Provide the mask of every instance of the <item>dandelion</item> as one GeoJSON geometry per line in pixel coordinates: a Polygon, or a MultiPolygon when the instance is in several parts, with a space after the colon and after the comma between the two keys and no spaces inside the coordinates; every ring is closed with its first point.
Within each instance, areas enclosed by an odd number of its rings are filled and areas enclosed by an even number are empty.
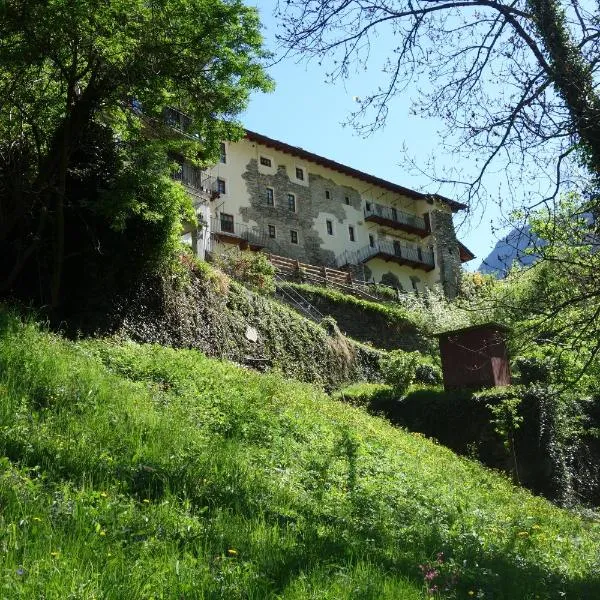
{"type": "Polygon", "coordinates": [[[100,493],[100,496],[104,498],[108,497],[108,494],[107,493],[103,491],[103,492],[100,493]]]}
{"type": "Polygon", "coordinates": [[[59,556],[59,552],[57,551],[53,551],[51,552],[50,553],[51,557],[56,558],[59,556]]]}
{"type": "Polygon", "coordinates": [[[150,502],[150,500],[148,499],[144,499],[143,502],[147,504],[151,503],[150,502]]]}
{"type": "Polygon", "coordinates": [[[40,522],[42,521],[42,519],[38,517],[33,517],[33,521],[40,522]]]}
{"type": "Polygon", "coordinates": [[[233,549],[228,549],[227,552],[230,556],[234,556],[238,554],[237,550],[233,549]]]}

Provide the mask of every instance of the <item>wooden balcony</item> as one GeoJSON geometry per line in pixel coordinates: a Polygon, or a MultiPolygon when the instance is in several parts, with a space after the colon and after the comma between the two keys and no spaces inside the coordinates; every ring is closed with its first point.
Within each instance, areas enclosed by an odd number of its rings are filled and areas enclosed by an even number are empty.
{"type": "Polygon", "coordinates": [[[254,228],[247,225],[226,219],[222,217],[211,217],[211,236],[216,240],[220,242],[238,245],[242,249],[259,250],[267,246],[268,237],[265,231],[258,228],[254,228]]]}
{"type": "Polygon", "coordinates": [[[337,258],[337,265],[341,267],[347,264],[357,264],[364,263],[375,258],[379,258],[416,269],[420,269],[427,272],[432,271],[435,267],[435,261],[433,249],[429,247],[416,246],[416,247],[409,246],[399,241],[379,240],[373,244],[353,252],[345,251],[342,255],[337,258]]]}
{"type": "Polygon", "coordinates": [[[423,238],[430,234],[430,229],[428,219],[414,215],[389,207],[378,204],[370,204],[368,209],[364,210],[365,221],[372,222],[394,229],[401,230],[417,235],[423,238]]]}

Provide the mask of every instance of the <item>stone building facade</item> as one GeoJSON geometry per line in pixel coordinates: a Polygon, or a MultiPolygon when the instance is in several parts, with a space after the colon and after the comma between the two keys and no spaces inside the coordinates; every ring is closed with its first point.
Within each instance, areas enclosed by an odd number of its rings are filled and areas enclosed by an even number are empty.
{"type": "Polygon", "coordinates": [[[306,263],[350,270],[356,276],[409,291],[442,285],[448,297],[455,295],[460,275],[460,264],[474,257],[456,238],[452,218],[453,213],[465,208],[461,203],[442,197],[426,195],[365,173],[323,157],[248,130],[241,141],[222,144],[221,161],[207,172],[213,187],[201,210],[211,218],[205,218],[203,238],[211,240],[211,251],[222,252],[233,245],[261,249],[306,263]]]}

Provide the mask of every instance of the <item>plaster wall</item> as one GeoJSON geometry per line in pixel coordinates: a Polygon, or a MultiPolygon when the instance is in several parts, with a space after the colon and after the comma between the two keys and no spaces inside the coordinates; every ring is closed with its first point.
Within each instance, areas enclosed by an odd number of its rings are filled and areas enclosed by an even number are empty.
{"type": "Polygon", "coordinates": [[[404,289],[412,291],[414,278],[418,278],[417,287],[432,286],[440,282],[442,272],[437,259],[440,254],[436,247],[436,236],[430,235],[423,239],[409,233],[365,221],[364,210],[367,202],[380,204],[417,216],[429,215],[433,212],[444,214],[446,219],[437,218],[442,225],[444,242],[449,242],[448,224],[452,224],[452,214],[448,205],[409,198],[315,163],[305,161],[245,138],[235,143],[226,143],[226,162],[215,165],[211,170],[211,176],[225,180],[225,193],[211,202],[211,214],[217,217],[221,213],[231,214],[237,222],[268,231],[268,225],[275,226],[276,239],[267,239],[268,250],[306,262],[334,266],[336,258],[346,251],[356,251],[369,246],[369,234],[376,239],[398,239],[405,243],[433,246],[436,253],[436,268],[430,272],[376,259],[367,262],[365,271],[368,279],[381,282],[388,272],[396,276],[404,289]],[[292,211],[288,206],[288,194],[294,194],[296,210],[292,211]],[[274,205],[270,206],[267,200],[267,188],[273,190],[274,205]],[[292,243],[291,230],[298,234],[298,244],[292,243]],[[296,177],[296,169],[302,169],[303,179],[296,177]],[[261,157],[271,162],[270,166],[261,164],[261,157]],[[350,226],[354,231],[354,241],[350,241],[350,226]],[[328,232],[328,220],[331,224],[332,234],[328,232]]]}

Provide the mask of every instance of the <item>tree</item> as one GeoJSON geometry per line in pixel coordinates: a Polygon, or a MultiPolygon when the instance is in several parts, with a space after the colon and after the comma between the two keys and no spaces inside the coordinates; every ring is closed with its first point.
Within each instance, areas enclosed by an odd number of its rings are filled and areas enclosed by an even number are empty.
{"type": "MultiPolygon", "coordinates": [[[[60,305],[66,238],[76,232],[65,230],[69,212],[84,205],[77,194],[69,196],[69,181],[83,181],[76,158],[93,162],[96,155],[97,184],[110,189],[133,161],[140,159],[139,146],[163,155],[163,161],[145,161],[156,185],[146,182],[147,189],[169,194],[160,182],[168,167],[167,150],[200,162],[217,158],[219,141],[241,135],[242,131],[233,118],[245,107],[251,89],[268,90],[272,84],[260,66],[266,55],[262,49],[257,12],[236,0],[114,0],[98,3],[85,0],[57,0],[51,3],[32,0],[4,0],[0,2],[0,253],[0,290],[10,291],[36,255],[51,274],[49,285],[52,306],[60,305]],[[180,107],[193,119],[185,137],[148,141],[147,124],[158,121],[166,104],[180,107]],[[109,162],[98,159],[112,144],[115,154],[109,162]],[[143,118],[132,107],[132,103],[143,108],[143,118]]],[[[134,213],[143,213],[136,190],[129,189],[130,198],[138,198],[134,213]]],[[[153,206],[160,216],[160,205],[153,206]]]]}
{"type": "Polygon", "coordinates": [[[330,0],[288,0],[277,5],[284,29],[279,39],[291,51],[307,57],[333,57],[332,79],[347,77],[353,68],[372,66],[372,53],[384,45],[386,80],[380,88],[360,100],[359,108],[350,119],[365,134],[385,125],[392,99],[418,80],[422,86],[414,107],[422,114],[441,118],[445,124],[442,140],[454,154],[463,154],[475,164],[474,175],[465,179],[452,172],[440,178],[443,182],[466,186],[467,199],[473,202],[482,192],[483,177],[491,170],[502,171],[524,181],[539,180],[540,170],[551,174],[555,187],[548,197],[555,197],[576,162],[583,162],[596,185],[600,176],[600,97],[597,84],[600,65],[600,21],[594,4],[577,0],[330,0]]]}

